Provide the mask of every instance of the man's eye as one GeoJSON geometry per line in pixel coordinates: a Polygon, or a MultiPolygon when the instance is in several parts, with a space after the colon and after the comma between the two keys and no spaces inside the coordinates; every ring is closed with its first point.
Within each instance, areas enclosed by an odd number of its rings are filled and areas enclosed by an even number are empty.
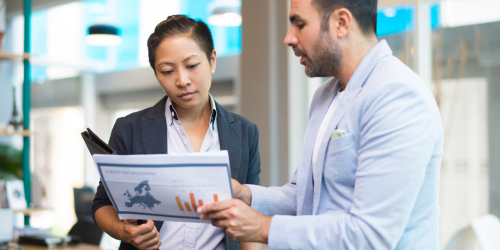
{"type": "Polygon", "coordinates": [[[170,71],[162,71],[161,73],[164,75],[169,75],[173,73],[173,70],[168,70],[170,71]]]}
{"type": "Polygon", "coordinates": [[[295,26],[299,29],[301,29],[306,25],[304,24],[298,24],[295,26]]]}
{"type": "Polygon", "coordinates": [[[193,69],[197,67],[199,64],[200,63],[196,64],[190,65],[186,68],[190,69],[193,69]]]}

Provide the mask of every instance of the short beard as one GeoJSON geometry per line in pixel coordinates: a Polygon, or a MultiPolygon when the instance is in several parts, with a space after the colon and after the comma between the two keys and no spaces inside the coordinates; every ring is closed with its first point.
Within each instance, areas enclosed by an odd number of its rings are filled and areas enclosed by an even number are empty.
{"type": "Polygon", "coordinates": [[[343,55],[342,52],[337,44],[333,42],[328,32],[322,31],[320,35],[320,39],[318,39],[315,45],[310,57],[300,51],[299,55],[300,54],[306,56],[306,67],[305,72],[308,77],[329,77],[333,76],[337,77],[340,70],[343,55]]]}

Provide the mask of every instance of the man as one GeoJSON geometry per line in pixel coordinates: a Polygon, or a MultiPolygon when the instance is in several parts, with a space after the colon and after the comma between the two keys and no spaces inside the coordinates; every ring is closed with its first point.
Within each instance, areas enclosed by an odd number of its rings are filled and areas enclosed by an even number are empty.
{"type": "Polygon", "coordinates": [[[236,199],[209,204],[199,208],[200,218],[211,219],[213,225],[223,227],[230,236],[245,241],[266,242],[273,249],[438,249],[438,194],[440,166],[443,148],[443,136],[439,110],[427,85],[412,71],[395,57],[385,41],[378,42],[376,35],[376,16],[377,0],[291,0],[289,17],[291,25],[284,42],[294,50],[309,77],[334,76],[316,91],[310,108],[309,123],[306,132],[298,168],[289,184],[279,187],[264,187],[249,185],[240,185],[233,180],[233,193],[236,199]]]}

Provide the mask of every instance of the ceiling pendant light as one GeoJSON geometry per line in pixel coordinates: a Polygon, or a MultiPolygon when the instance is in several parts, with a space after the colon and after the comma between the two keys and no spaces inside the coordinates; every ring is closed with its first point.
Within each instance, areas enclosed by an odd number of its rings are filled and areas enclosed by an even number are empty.
{"type": "Polygon", "coordinates": [[[90,45],[99,46],[115,46],[121,44],[122,39],[119,35],[119,29],[115,27],[110,25],[100,24],[89,26],[88,30],[88,34],[86,37],[86,43],[90,45]]]}
{"type": "Polygon", "coordinates": [[[219,26],[240,26],[242,22],[241,11],[241,2],[237,0],[218,0],[208,4],[207,8],[211,14],[208,18],[208,23],[212,25],[219,26]]]}

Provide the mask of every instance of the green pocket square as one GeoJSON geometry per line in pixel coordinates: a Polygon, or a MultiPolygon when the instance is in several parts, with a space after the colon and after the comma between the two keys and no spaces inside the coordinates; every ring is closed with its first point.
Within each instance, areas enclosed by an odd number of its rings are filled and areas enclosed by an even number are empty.
{"type": "Polygon", "coordinates": [[[331,140],[341,137],[347,134],[346,133],[346,132],[342,130],[336,129],[338,130],[334,130],[331,136],[331,140]]]}

